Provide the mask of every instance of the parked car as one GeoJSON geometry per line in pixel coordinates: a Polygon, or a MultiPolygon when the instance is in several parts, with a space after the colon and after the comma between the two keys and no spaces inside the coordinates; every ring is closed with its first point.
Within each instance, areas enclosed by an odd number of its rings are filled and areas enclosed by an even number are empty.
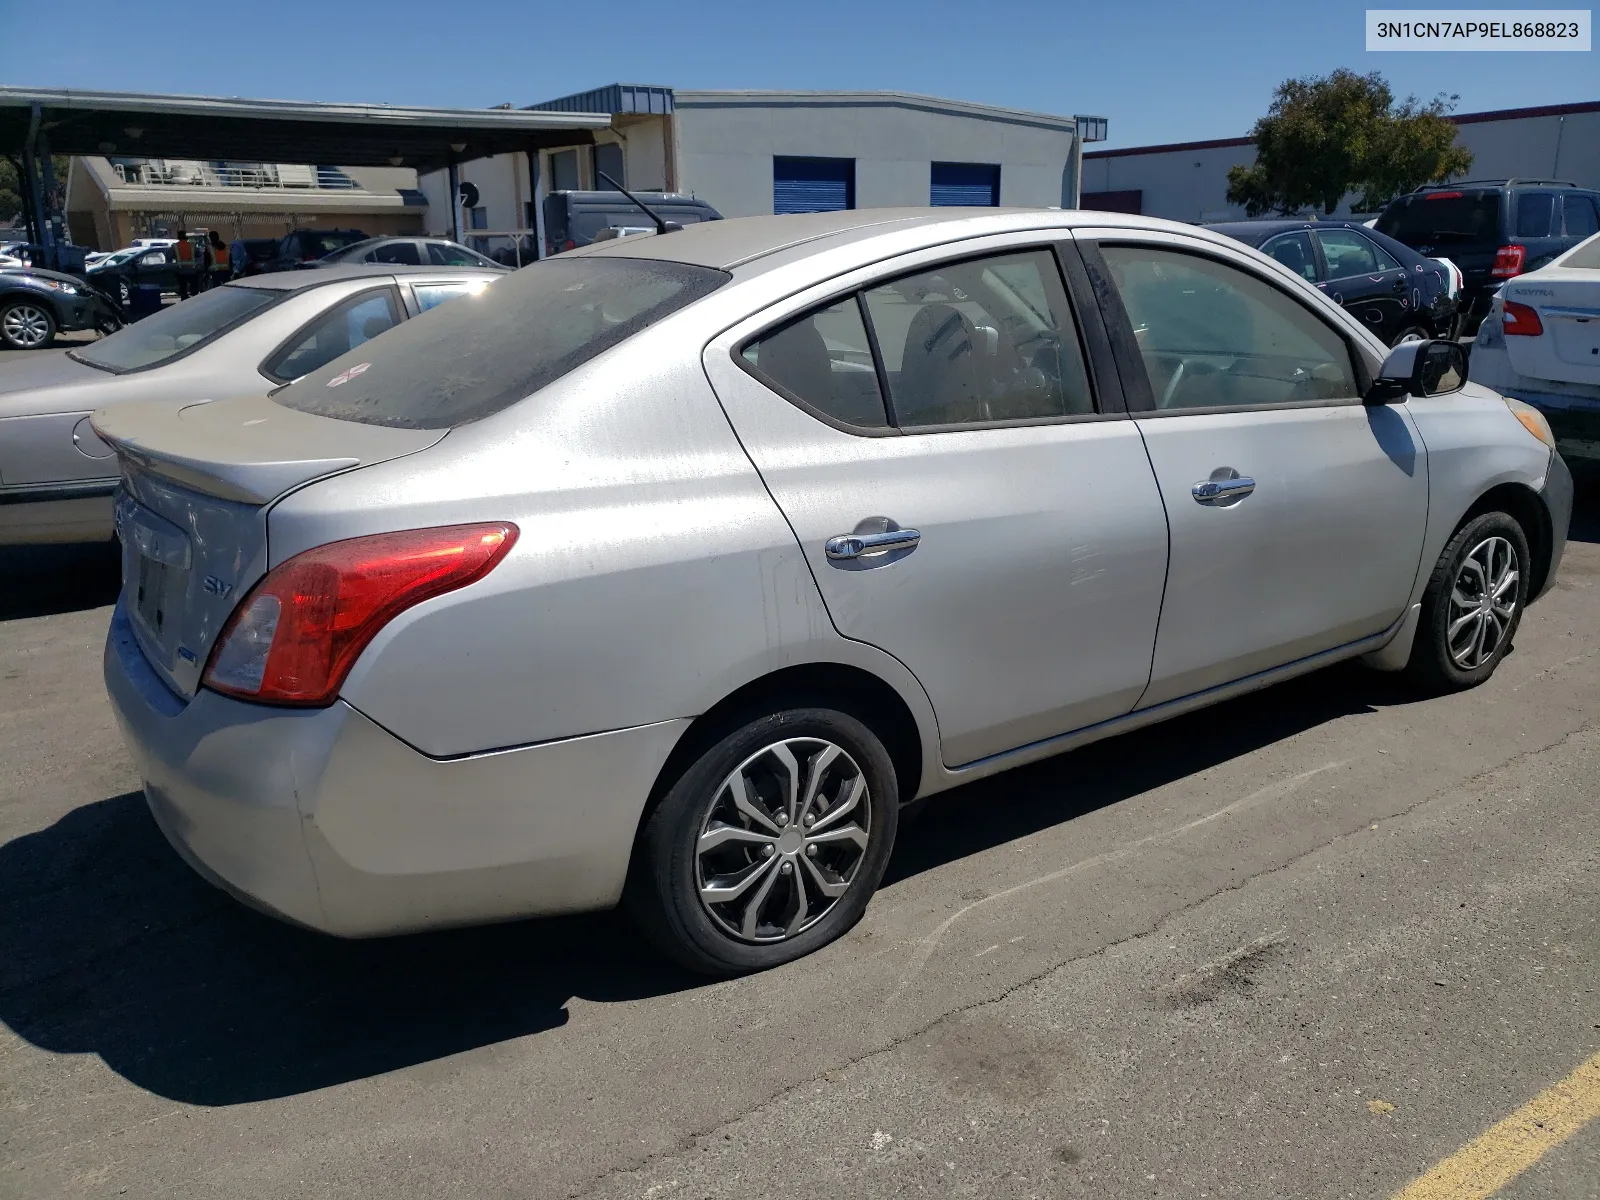
{"type": "Polygon", "coordinates": [[[121,319],[114,303],[93,286],[70,274],[29,267],[0,269],[0,343],[10,350],[33,350],[48,347],[57,333],[92,329],[111,334],[121,327],[121,319]]]}
{"type": "Polygon", "coordinates": [[[1464,336],[1475,333],[1492,300],[1493,292],[1506,280],[1541,267],[1600,230],[1600,193],[1562,180],[1503,179],[1428,186],[1391,202],[1378,219],[1376,229],[1426,255],[1447,255],[1461,268],[1465,279],[1463,311],[1467,319],[1461,331],[1464,336]]]}
{"type": "Polygon", "coordinates": [[[1470,378],[1540,409],[1556,434],[1558,451],[1574,465],[1600,466],[1600,238],[1598,234],[1557,258],[1551,264],[1508,281],[1493,298],[1489,316],[1480,327],[1471,357],[1470,378]]]}
{"type": "Polygon", "coordinates": [[[1211,230],[1257,248],[1325,291],[1364,322],[1381,340],[1392,347],[1402,341],[1453,336],[1457,308],[1449,267],[1424,256],[1383,234],[1353,222],[1310,222],[1297,219],[1236,222],[1209,225],[1211,230]]]}
{"type": "Polygon", "coordinates": [[[485,256],[446,238],[396,237],[371,238],[352,243],[321,258],[314,265],[323,266],[345,263],[360,263],[478,267],[491,270],[503,270],[504,266],[485,256]]]}
{"type": "MultiPolygon", "coordinates": [[[[443,300],[478,290],[503,274],[472,269],[345,267],[312,274],[285,274],[232,283],[168,308],[97,342],[60,354],[35,356],[0,373],[0,543],[99,541],[112,537],[112,494],[118,471],[109,447],[92,434],[88,417],[95,410],[148,399],[185,404],[260,393],[279,386],[443,300]]],[[[0,307],[0,329],[13,318],[14,307],[0,307]]]]}
{"type": "MultiPolygon", "coordinates": [[[[622,193],[614,191],[556,191],[544,199],[546,254],[551,255],[590,244],[601,230],[611,227],[639,228],[649,224],[648,217],[622,193]]],[[[722,219],[717,211],[705,202],[686,195],[658,192],[635,192],[636,196],[652,211],[664,219],[683,226],[722,219]]]]}
{"type": "Polygon", "coordinates": [[[245,252],[245,264],[240,277],[251,277],[263,273],[265,264],[277,256],[281,239],[267,238],[263,239],[242,239],[245,252]]]}
{"type": "Polygon", "coordinates": [[[178,263],[170,242],[166,245],[129,247],[88,268],[85,278],[101,290],[114,297],[124,310],[130,305],[132,287],[144,285],[156,286],[164,293],[176,293],[178,263]]]}
{"type": "Polygon", "coordinates": [[[312,266],[320,259],[358,242],[366,240],[368,235],[357,229],[340,230],[296,229],[287,234],[280,240],[275,255],[260,262],[263,274],[312,266]]]}
{"type": "Polygon", "coordinates": [[[1538,412],[1465,381],[1464,349],[1451,341],[1386,346],[1309,281],[1236,241],[1175,223],[1111,213],[912,209],[752,217],[597,245],[538,262],[264,396],[196,406],[127,404],[93,419],[120,459],[124,585],[105,648],[106,683],[156,821],[185,858],[226,889],[285,919],[348,937],[626,904],[664,952],[711,974],[760,969],[819,948],[854,924],[884,873],[902,803],[1357,655],[1438,688],[1467,688],[1490,676],[1563,556],[1572,484],[1538,412]]]}

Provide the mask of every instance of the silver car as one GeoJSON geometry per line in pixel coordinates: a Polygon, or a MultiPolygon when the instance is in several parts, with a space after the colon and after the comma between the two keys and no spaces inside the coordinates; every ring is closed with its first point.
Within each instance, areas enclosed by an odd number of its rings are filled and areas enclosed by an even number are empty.
{"type": "Polygon", "coordinates": [[[1560,564],[1572,486],[1537,412],[1467,384],[1460,346],[1420,341],[1390,351],[1310,284],[1240,243],[1178,224],[1088,211],[885,210],[733,220],[601,244],[540,263],[316,369],[275,396],[191,407],[128,405],[95,418],[120,457],[125,582],[104,653],[107,684],[157,823],[199,872],[252,905],[318,930],[356,937],[626,904],[665,953],[711,974],[764,968],[823,946],[859,919],[889,860],[902,804],[1354,656],[1443,690],[1487,679],[1560,564]]]}
{"type": "Polygon", "coordinates": [[[484,287],[505,272],[464,268],[351,267],[257,277],[227,285],[166,309],[99,341],[65,352],[37,353],[0,371],[0,544],[104,541],[112,536],[112,496],[118,469],[110,447],[95,436],[88,420],[94,410],[139,400],[200,401],[261,394],[319,366],[430,306],[484,287]]]}

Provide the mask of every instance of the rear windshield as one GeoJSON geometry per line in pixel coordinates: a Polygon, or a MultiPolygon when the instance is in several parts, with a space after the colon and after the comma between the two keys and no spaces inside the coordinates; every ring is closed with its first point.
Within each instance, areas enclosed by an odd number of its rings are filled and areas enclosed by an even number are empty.
{"type": "Polygon", "coordinates": [[[214,289],[168,307],[110,335],[71,352],[71,356],[90,365],[118,373],[156,367],[206,343],[282,299],[288,292],[230,285],[214,289]]]}
{"type": "Polygon", "coordinates": [[[724,271],[666,261],[613,258],[553,259],[538,262],[492,283],[479,293],[436,308],[347,353],[274,394],[277,403],[316,415],[400,428],[445,428],[478,420],[505,409],[663,317],[710,293],[730,278],[724,271]]]}
{"type": "Polygon", "coordinates": [[[1566,254],[1559,262],[1560,266],[1568,268],[1600,269],[1600,236],[1594,236],[1566,254]]]}
{"type": "Polygon", "coordinates": [[[1472,194],[1427,193],[1395,204],[1382,214],[1376,225],[1377,230],[1413,248],[1424,245],[1439,247],[1454,244],[1498,242],[1500,234],[1500,193],[1492,192],[1472,194]]]}

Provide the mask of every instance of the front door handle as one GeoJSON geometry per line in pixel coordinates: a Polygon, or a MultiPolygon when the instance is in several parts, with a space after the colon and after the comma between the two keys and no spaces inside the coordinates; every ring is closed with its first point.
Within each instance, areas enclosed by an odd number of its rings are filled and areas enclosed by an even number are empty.
{"type": "Polygon", "coordinates": [[[1253,478],[1235,475],[1227,478],[1214,478],[1195,483],[1192,487],[1192,494],[1197,503],[1210,506],[1220,506],[1241,500],[1253,493],[1256,483],[1253,478]]]}
{"type": "Polygon", "coordinates": [[[896,529],[882,532],[854,533],[836,536],[827,540],[824,547],[827,558],[831,560],[850,560],[900,550],[914,549],[920,541],[920,531],[913,529],[896,529]]]}

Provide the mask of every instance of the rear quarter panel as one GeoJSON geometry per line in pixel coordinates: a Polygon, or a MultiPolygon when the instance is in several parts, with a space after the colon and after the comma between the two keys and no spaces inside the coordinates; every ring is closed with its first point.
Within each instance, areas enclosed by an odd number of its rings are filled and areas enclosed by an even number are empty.
{"type": "Polygon", "coordinates": [[[432,450],[312,484],[279,502],[269,517],[269,553],[273,564],[326,541],[381,531],[484,520],[512,520],[521,533],[510,555],[479,583],[410,609],[384,628],[358,661],[341,694],[349,703],[426,754],[440,758],[697,716],[745,683],[786,666],[817,661],[860,665],[893,686],[912,708],[930,750],[937,745],[931,710],[919,685],[895,659],[835,633],[798,545],[721,412],[698,359],[708,332],[690,310],[661,323],[502,414],[453,431],[432,450]]]}

